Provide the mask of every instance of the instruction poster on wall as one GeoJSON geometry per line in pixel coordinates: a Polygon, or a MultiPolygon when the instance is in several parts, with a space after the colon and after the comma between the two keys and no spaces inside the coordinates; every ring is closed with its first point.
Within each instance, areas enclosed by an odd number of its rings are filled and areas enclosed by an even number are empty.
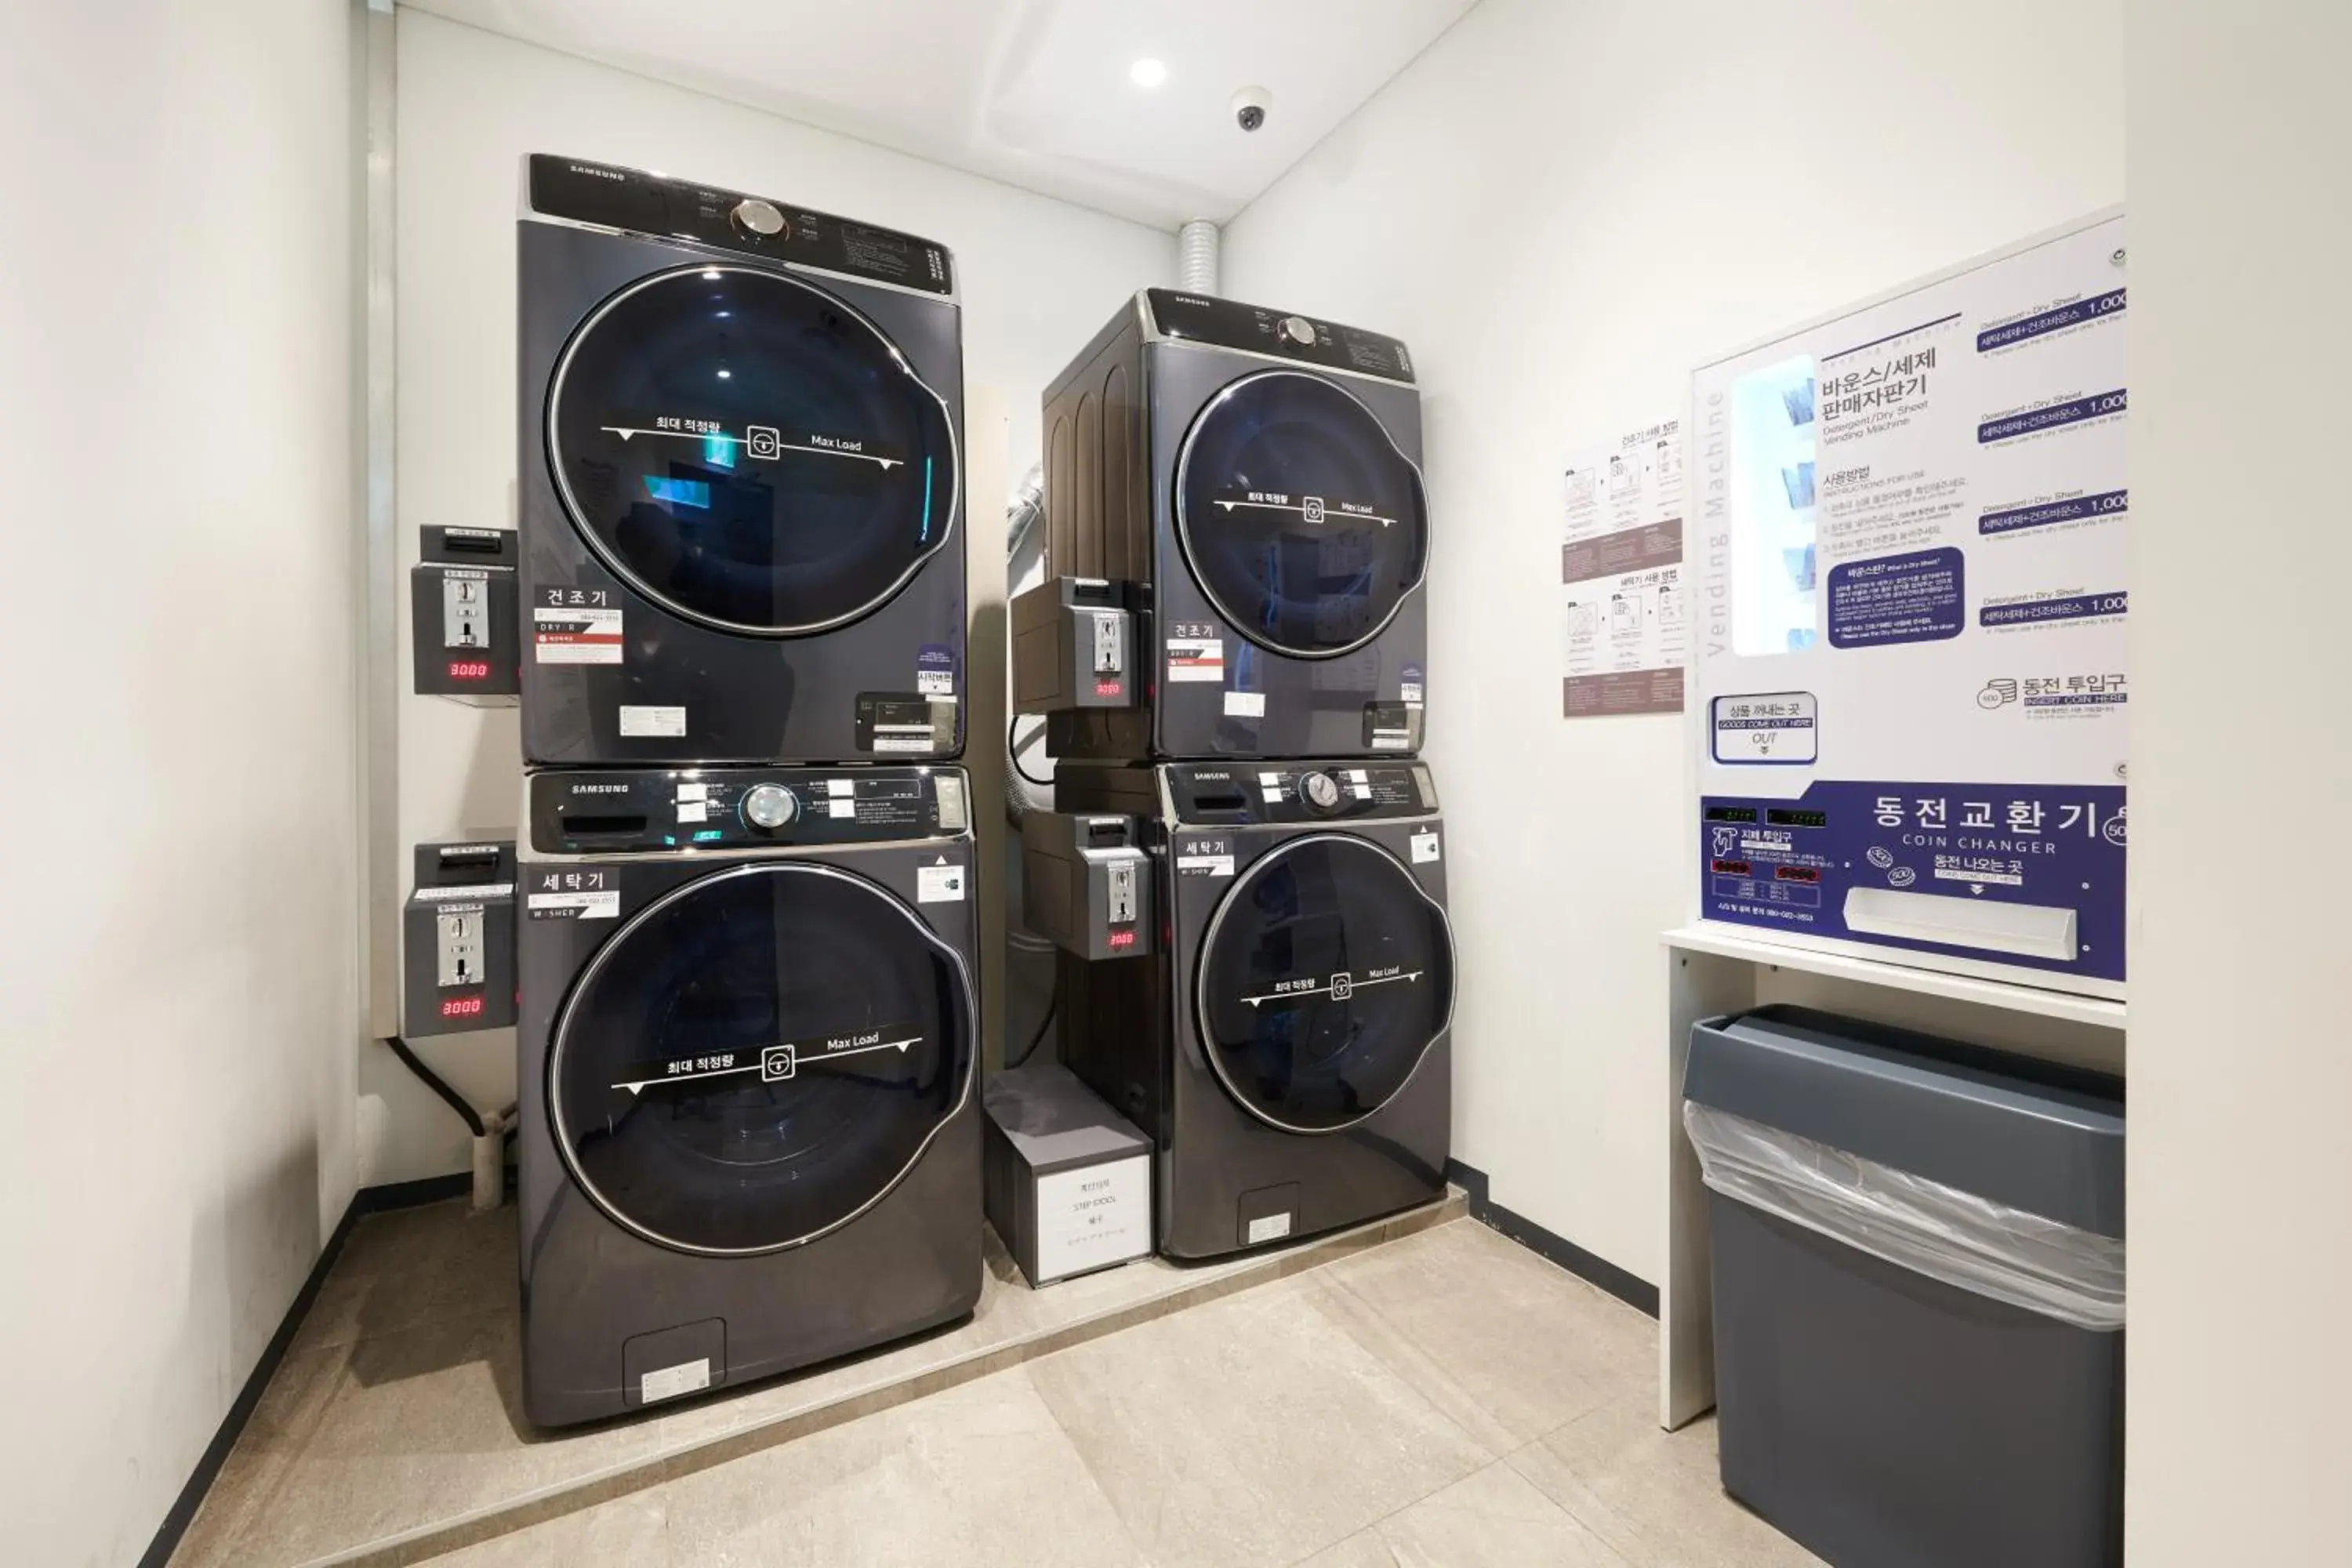
{"type": "Polygon", "coordinates": [[[1563,714],[1567,719],[1682,711],[1686,649],[1683,555],[1685,484],[1681,420],[1669,417],[1637,426],[1612,441],[1578,452],[1564,469],[1565,506],[1562,554],[1564,668],[1563,714]]]}
{"type": "Polygon", "coordinates": [[[2106,217],[2017,247],[1697,371],[1694,384],[1699,574],[1695,624],[1701,914],[1796,942],[1897,951],[1903,962],[2028,971],[2033,983],[2112,996],[2123,983],[2128,701],[2126,265],[2123,218],[2106,217]]]}

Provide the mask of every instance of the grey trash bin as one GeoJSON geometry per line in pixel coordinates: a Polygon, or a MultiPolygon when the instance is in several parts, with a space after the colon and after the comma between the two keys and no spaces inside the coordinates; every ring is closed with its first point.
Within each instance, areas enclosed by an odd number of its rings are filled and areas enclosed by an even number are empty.
{"type": "Polygon", "coordinates": [[[1797,1008],[1777,1006],[1702,1022],[1693,1030],[1683,1113],[1709,1187],[1718,1434],[1725,1489],[1836,1568],[2103,1568],[2122,1563],[2124,1107],[2122,1080],[1797,1008]]]}

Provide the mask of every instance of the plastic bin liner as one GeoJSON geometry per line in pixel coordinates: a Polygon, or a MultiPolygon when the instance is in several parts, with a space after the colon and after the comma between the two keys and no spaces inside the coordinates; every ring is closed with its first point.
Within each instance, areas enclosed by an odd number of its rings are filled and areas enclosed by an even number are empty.
{"type": "Polygon", "coordinates": [[[1695,1101],[1685,1101],[1684,1121],[1710,1190],[1943,1283],[2092,1331],[2120,1331],[2125,1325],[2126,1243],[1991,1201],[1695,1101]]]}

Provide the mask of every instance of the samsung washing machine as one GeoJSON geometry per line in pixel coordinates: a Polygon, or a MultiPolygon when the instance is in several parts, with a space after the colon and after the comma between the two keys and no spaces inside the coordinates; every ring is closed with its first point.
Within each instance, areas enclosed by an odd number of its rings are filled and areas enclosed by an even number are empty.
{"type": "Polygon", "coordinates": [[[1055,756],[1110,759],[1299,758],[1417,753],[1422,744],[1427,672],[1425,581],[1431,545],[1418,395],[1407,348],[1398,340],[1320,320],[1171,290],[1149,289],[1123,307],[1045,394],[1045,411],[1048,574],[1131,584],[1139,627],[1137,704],[1052,713],[1047,745],[1055,756]]]}
{"type": "Polygon", "coordinates": [[[966,585],[962,547],[961,316],[950,255],[936,243],[761,198],[579,160],[531,156],[519,234],[520,585],[529,635],[521,680],[523,751],[531,764],[898,761],[961,754],[966,585]]]}
{"type": "Polygon", "coordinates": [[[751,768],[541,772],[526,779],[518,1025],[523,1404],[532,1422],[576,1423],[800,1368],[965,1317],[975,1306],[982,1279],[981,1142],[975,1089],[975,921],[965,778],[957,769],[870,767],[848,771],[751,768]]]}
{"type": "Polygon", "coordinates": [[[1058,768],[1056,811],[1139,817],[1151,867],[1161,949],[1147,956],[1087,960],[1063,953],[1057,983],[1065,1059],[1084,1080],[1154,1138],[1158,1247],[1177,1259],[1209,1258],[1370,1220],[1443,1195],[1450,1129],[1450,1024],[1455,987],[1454,951],[1445,907],[1443,826],[1428,770],[1419,763],[1335,762],[1243,768],[1218,763],[1058,768]]]}

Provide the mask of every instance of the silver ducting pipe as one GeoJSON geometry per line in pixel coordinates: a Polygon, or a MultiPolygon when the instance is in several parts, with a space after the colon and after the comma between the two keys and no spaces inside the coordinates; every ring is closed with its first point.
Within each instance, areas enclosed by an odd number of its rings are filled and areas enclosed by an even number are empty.
{"type": "Polygon", "coordinates": [[[1188,292],[1213,296],[1218,292],[1220,230],[1214,223],[1205,219],[1194,219],[1184,224],[1178,234],[1179,286],[1188,292]]]}

